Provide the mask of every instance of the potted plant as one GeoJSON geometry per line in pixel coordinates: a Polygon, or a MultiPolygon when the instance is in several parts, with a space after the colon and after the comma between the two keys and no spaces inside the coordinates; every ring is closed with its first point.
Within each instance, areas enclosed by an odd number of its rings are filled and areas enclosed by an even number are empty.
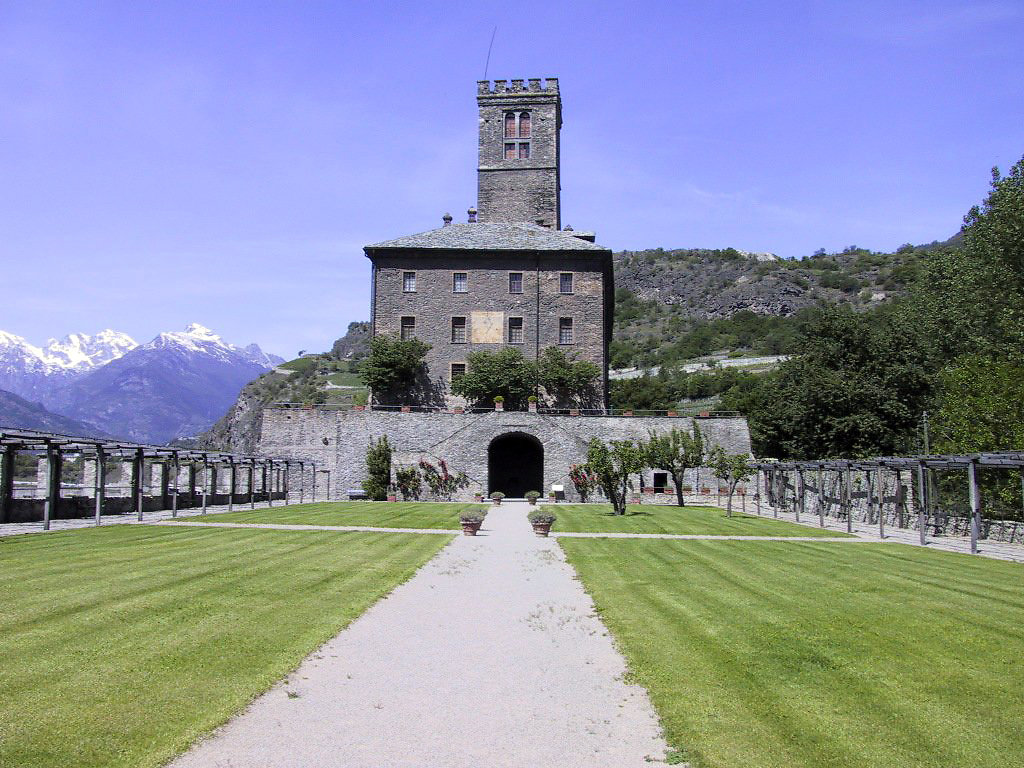
{"type": "Polygon", "coordinates": [[[668,410],[667,412],[667,416],[670,417],[678,417],[678,411],[672,410],[668,410]]]}
{"type": "Polygon", "coordinates": [[[401,405],[400,409],[402,413],[410,413],[411,411],[411,406],[407,405],[401,405]]]}
{"type": "Polygon", "coordinates": [[[569,415],[572,416],[578,416],[581,414],[580,413],[579,409],[574,408],[570,408],[572,409],[569,409],[569,415]]]}
{"type": "Polygon", "coordinates": [[[494,397],[494,403],[496,411],[503,411],[504,407],[504,397],[500,395],[494,397]]]}
{"type": "Polygon", "coordinates": [[[626,409],[623,414],[623,415],[627,417],[631,417],[634,415],[634,411],[631,409],[626,409]]]}
{"type": "Polygon", "coordinates": [[[478,508],[461,513],[460,517],[460,521],[464,535],[471,536],[475,536],[479,530],[487,514],[486,509],[478,508]]]}
{"type": "Polygon", "coordinates": [[[543,537],[547,537],[555,520],[557,519],[555,514],[551,512],[543,510],[537,510],[529,513],[528,518],[536,535],[543,537]]]}
{"type": "Polygon", "coordinates": [[[499,491],[497,491],[491,494],[491,498],[495,506],[500,506],[502,500],[505,496],[505,494],[499,491]]]}
{"type": "Polygon", "coordinates": [[[536,491],[530,491],[525,494],[525,498],[526,498],[530,505],[535,505],[537,501],[541,494],[536,491]]]}
{"type": "Polygon", "coordinates": [[[538,404],[538,399],[536,395],[530,395],[528,398],[528,408],[529,412],[537,412],[538,404]]]}
{"type": "Polygon", "coordinates": [[[474,498],[475,502],[480,503],[483,501],[483,494],[480,492],[478,492],[474,494],[474,498]]]}
{"type": "Polygon", "coordinates": [[[557,503],[557,496],[555,491],[549,491],[548,496],[549,502],[553,503],[557,503]]]}

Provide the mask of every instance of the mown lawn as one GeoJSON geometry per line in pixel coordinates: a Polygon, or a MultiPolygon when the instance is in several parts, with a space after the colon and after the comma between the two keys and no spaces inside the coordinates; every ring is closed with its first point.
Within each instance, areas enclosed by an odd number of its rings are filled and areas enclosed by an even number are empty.
{"type": "Polygon", "coordinates": [[[735,510],[732,517],[727,517],[724,509],[712,507],[686,507],[651,505],[628,505],[626,516],[614,516],[609,504],[559,504],[548,507],[558,516],[553,529],[557,532],[604,532],[730,535],[784,536],[813,536],[844,537],[848,534],[752,515],[742,515],[735,510]]]}
{"type": "Polygon", "coordinates": [[[595,539],[558,540],[627,657],[636,680],[648,689],[678,759],[705,768],[1002,768],[1024,762],[1024,570],[1016,564],[889,544],[865,544],[595,539]]]}
{"type": "Polygon", "coordinates": [[[0,571],[4,579],[0,618],[0,765],[20,768],[157,766],[221,723],[294,668],[300,660],[412,574],[451,539],[445,536],[390,534],[138,527],[118,525],[100,529],[0,538],[0,571]]]}
{"type": "Polygon", "coordinates": [[[482,508],[482,504],[457,503],[344,501],[340,502],[321,502],[220,513],[204,516],[191,516],[183,519],[190,521],[301,524],[348,526],[367,526],[389,528],[427,528],[456,530],[460,528],[459,515],[465,510],[482,508]]]}

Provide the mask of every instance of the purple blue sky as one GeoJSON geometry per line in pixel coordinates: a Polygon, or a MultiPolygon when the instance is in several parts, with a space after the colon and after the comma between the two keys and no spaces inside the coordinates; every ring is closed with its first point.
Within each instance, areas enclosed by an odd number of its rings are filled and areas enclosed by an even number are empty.
{"type": "Polygon", "coordinates": [[[1014,2],[516,2],[49,3],[0,1],[0,328],[42,343],[48,336],[113,327],[144,341],[161,331],[200,321],[236,344],[254,340],[279,355],[327,348],[352,320],[368,318],[369,270],[361,245],[439,226],[445,210],[460,218],[475,199],[476,127],[475,81],[482,77],[492,27],[498,27],[488,74],[492,78],[560,77],[563,98],[562,223],[598,231],[599,241],[614,249],[730,247],[796,257],[855,244],[881,250],[949,237],[986,192],[991,165],[1007,168],[1024,153],[1024,3],[1014,2]]]}

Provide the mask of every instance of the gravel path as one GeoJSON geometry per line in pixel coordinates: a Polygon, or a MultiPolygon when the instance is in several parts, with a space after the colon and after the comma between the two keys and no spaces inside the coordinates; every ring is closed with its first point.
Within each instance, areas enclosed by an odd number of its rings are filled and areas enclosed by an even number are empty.
{"type": "Polygon", "coordinates": [[[164,520],[151,523],[152,525],[174,527],[201,527],[257,529],[307,531],[331,531],[354,532],[439,534],[447,535],[461,534],[461,530],[414,528],[390,528],[366,526],[338,526],[306,524],[271,523],[196,522],[164,520]]]}
{"type": "Polygon", "coordinates": [[[644,689],[621,681],[626,665],[553,539],[535,538],[526,520],[526,503],[508,503],[492,510],[479,537],[458,537],[424,568],[310,657],[289,678],[258,699],[248,710],[172,764],[176,768],[222,767],[477,768],[481,766],[623,768],[661,762],[667,749],[644,689]]]}

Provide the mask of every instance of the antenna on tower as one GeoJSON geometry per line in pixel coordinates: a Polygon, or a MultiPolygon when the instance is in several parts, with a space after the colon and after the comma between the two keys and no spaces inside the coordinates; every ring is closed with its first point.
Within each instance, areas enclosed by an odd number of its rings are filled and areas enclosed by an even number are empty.
{"type": "Polygon", "coordinates": [[[492,35],[488,49],[485,65],[485,69],[483,77],[484,80],[487,80],[487,75],[489,67],[489,62],[497,28],[496,24],[492,32],[492,35]]]}

